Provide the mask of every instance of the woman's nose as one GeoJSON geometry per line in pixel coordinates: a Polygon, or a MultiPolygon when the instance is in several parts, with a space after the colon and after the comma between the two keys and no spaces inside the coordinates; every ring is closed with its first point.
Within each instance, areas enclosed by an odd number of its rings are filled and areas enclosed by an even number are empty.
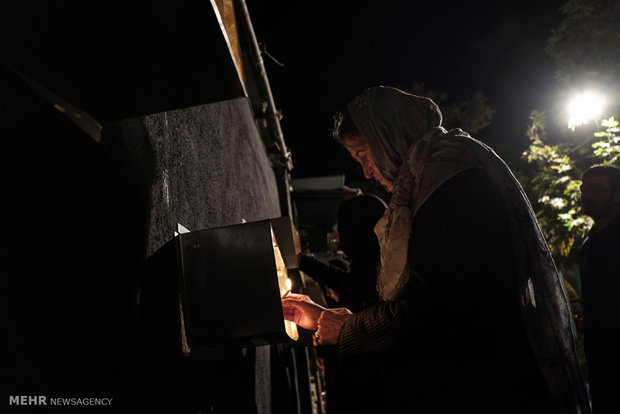
{"type": "Polygon", "coordinates": [[[367,162],[363,163],[362,162],[362,166],[365,178],[369,179],[374,177],[374,171],[371,165],[367,162]]]}

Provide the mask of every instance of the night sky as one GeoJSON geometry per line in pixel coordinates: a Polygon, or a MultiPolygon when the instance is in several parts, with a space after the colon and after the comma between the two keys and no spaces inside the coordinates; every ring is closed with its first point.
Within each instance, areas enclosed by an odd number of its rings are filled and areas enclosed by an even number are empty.
{"type": "Polygon", "coordinates": [[[545,41],[560,20],[562,0],[525,0],[517,2],[436,0],[431,2],[388,0],[377,2],[352,1],[316,2],[264,1],[246,0],[258,40],[266,46],[266,50],[285,66],[280,66],[265,56],[265,63],[276,105],[284,115],[281,123],[285,138],[294,156],[293,178],[346,173],[356,167],[354,163],[330,136],[333,114],[348,101],[369,86],[383,85],[407,88],[417,82],[423,82],[427,88],[447,93],[456,100],[481,89],[487,97],[489,105],[496,111],[493,123],[475,136],[493,147],[514,169],[528,142],[525,132],[530,110],[548,108],[557,88],[553,75],[555,68],[551,60],[544,52],[545,41]]]}

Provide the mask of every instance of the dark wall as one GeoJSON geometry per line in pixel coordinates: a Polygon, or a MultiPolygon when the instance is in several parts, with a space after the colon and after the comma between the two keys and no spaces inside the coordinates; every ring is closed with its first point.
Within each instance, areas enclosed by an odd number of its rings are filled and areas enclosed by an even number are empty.
{"type": "Polygon", "coordinates": [[[219,361],[192,363],[176,358],[174,370],[164,373],[179,377],[165,378],[166,384],[179,384],[175,389],[163,388],[157,399],[151,386],[158,378],[147,377],[159,372],[157,356],[140,335],[138,314],[143,261],[172,237],[176,222],[194,230],[280,216],[275,180],[246,97],[103,124],[103,140],[98,144],[12,73],[3,69],[0,73],[0,138],[3,191],[2,212],[5,246],[2,250],[0,310],[3,395],[34,395],[115,398],[115,412],[141,412],[166,407],[172,411],[253,412],[256,408],[254,378],[257,363],[253,353],[239,352],[219,361]]]}
{"type": "Polygon", "coordinates": [[[121,121],[108,126],[104,130],[103,143],[114,151],[132,176],[140,178],[148,187],[145,201],[149,206],[148,221],[144,230],[146,255],[150,255],[170,239],[177,222],[192,230],[197,230],[280,216],[279,203],[274,175],[257,130],[248,100],[244,98],[227,101],[121,121]],[[151,175],[144,177],[144,168],[151,168],[151,175]]]}

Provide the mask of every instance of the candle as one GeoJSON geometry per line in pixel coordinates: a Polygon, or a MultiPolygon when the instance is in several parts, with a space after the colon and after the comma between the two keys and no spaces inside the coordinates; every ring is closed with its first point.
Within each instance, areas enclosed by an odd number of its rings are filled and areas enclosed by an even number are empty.
{"type": "MultiPolygon", "coordinates": [[[[288,276],[287,270],[274,233],[272,228],[271,232],[276,268],[276,275],[278,282],[279,291],[281,294],[281,298],[283,298],[290,294],[292,289],[292,283],[288,276]]],[[[286,332],[291,339],[296,340],[299,338],[299,334],[297,330],[297,326],[291,321],[283,320],[286,332]]]]}
{"type": "Polygon", "coordinates": [[[285,282],[286,290],[282,296],[282,298],[286,297],[287,295],[291,293],[292,287],[292,283],[290,279],[288,277],[285,282]]]}

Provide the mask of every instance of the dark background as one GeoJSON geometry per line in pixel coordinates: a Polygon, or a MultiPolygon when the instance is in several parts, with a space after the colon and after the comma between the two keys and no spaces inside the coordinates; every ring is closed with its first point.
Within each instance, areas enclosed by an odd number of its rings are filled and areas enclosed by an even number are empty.
{"type": "Polygon", "coordinates": [[[520,166],[520,155],[529,143],[525,134],[530,110],[548,108],[555,96],[556,86],[553,79],[554,65],[544,51],[545,41],[560,21],[562,0],[509,2],[448,0],[429,2],[388,0],[379,2],[344,1],[311,3],[248,0],[248,5],[258,39],[283,66],[264,56],[276,104],[283,114],[282,126],[286,140],[294,155],[293,178],[348,173],[347,178],[359,172],[353,161],[332,139],[330,133],[333,113],[369,86],[383,85],[407,88],[415,82],[423,82],[428,89],[448,93],[451,98],[458,100],[481,89],[487,97],[489,106],[496,111],[492,124],[475,136],[491,145],[514,169],[520,166]]]}

